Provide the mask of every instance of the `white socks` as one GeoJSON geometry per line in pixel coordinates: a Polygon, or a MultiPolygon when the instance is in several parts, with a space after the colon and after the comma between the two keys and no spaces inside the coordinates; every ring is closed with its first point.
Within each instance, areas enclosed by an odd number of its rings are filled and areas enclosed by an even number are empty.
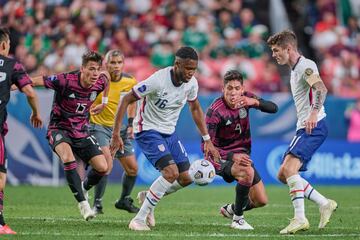
{"type": "Polygon", "coordinates": [[[290,177],[286,179],[290,190],[290,195],[294,209],[294,218],[299,219],[305,219],[304,197],[304,189],[302,180],[301,176],[297,174],[290,177]]]}
{"type": "Polygon", "coordinates": [[[304,190],[304,196],[310,200],[316,203],[320,206],[323,206],[327,204],[328,203],[328,199],[326,198],[311,186],[310,183],[303,178],[302,177],[302,182],[304,190]]]}
{"type": "Polygon", "coordinates": [[[168,195],[177,191],[182,188],[184,187],[182,186],[181,186],[177,180],[175,180],[167,191],[166,190],[166,195],[168,195]]]}
{"type": "Polygon", "coordinates": [[[172,185],[172,183],[168,182],[166,179],[161,176],[160,177],[156,179],[150,187],[145,199],[140,209],[135,218],[140,220],[145,221],[147,216],[150,211],[152,211],[160,200],[169,189],[172,185]]]}

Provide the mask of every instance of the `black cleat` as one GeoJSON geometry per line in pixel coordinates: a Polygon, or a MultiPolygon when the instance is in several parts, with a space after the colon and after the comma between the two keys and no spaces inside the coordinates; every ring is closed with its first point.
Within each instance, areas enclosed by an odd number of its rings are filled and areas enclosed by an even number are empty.
{"type": "Polygon", "coordinates": [[[115,208],[128,211],[130,213],[137,213],[140,209],[134,205],[133,204],[133,200],[132,198],[128,196],[123,199],[120,199],[115,202],[115,208]]]}
{"type": "Polygon", "coordinates": [[[95,203],[93,207],[93,210],[97,216],[99,214],[104,214],[102,204],[97,202],[98,203],[95,203]]]}

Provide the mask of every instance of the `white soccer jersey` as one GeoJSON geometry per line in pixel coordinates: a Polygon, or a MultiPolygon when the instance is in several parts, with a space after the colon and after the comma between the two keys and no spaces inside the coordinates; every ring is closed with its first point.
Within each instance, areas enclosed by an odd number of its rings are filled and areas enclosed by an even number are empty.
{"type": "MultiPolygon", "coordinates": [[[[305,81],[310,75],[315,74],[319,75],[318,69],[314,61],[301,56],[298,61],[292,69],[291,73],[291,77],[290,81],[291,89],[296,108],[298,121],[297,122],[297,130],[305,127],[304,123],[308,118],[311,112],[312,102],[313,101],[312,96],[313,96],[311,86],[305,81]]],[[[324,107],[323,105],[318,114],[318,121],[322,120],[326,115],[324,107]]]]}
{"type": "Polygon", "coordinates": [[[187,101],[193,101],[197,99],[198,85],[196,78],[194,76],[188,83],[184,83],[178,87],[174,86],[172,82],[170,72],[174,67],[167,67],[156,72],[150,76],[150,77],[134,86],[133,91],[137,98],[141,98],[140,104],[138,106],[136,116],[134,120],[134,132],[137,133],[146,130],[155,130],[161,133],[169,134],[173,133],[181,111],[187,101]]]}

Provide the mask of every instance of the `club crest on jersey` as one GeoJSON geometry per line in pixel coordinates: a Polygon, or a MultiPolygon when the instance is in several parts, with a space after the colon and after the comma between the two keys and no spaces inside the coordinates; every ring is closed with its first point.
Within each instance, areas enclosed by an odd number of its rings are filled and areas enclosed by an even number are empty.
{"type": "Polygon", "coordinates": [[[143,86],[138,87],[138,91],[142,93],[146,91],[146,85],[141,85],[143,86]]]}
{"type": "Polygon", "coordinates": [[[161,145],[158,145],[158,149],[162,152],[166,151],[165,150],[165,146],[163,144],[159,144],[161,145]]]}
{"type": "Polygon", "coordinates": [[[58,141],[62,139],[64,137],[60,134],[57,134],[55,137],[55,141],[58,141]]]}
{"type": "Polygon", "coordinates": [[[49,77],[50,81],[55,81],[57,79],[56,76],[57,75],[52,75],[49,77]]]}
{"type": "Polygon", "coordinates": [[[311,68],[307,68],[306,70],[305,68],[305,75],[308,77],[313,74],[313,70],[311,68]]]}
{"type": "Polygon", "coordinates": [[[239,116],[242,120],[243,119],[247,117],[247,112],[245,108],[240,108],[239,111],[239,116]]]}
{"type": "Polygon", "coordinates": [[[95,91],[93,91],[90,96],[90,101],[94,101],[95,100],[97,96],[97,92],[95,91]]]}

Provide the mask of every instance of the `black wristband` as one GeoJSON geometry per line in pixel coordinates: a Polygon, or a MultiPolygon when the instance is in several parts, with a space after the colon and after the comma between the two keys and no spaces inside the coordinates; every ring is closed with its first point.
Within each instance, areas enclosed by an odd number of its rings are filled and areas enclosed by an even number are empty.
{"type": "Polygon", "coordinates": [[[131,127],[133,126],[133,122],[134,118],[128,118],[128,126],[132,126],[131,127]]]}

